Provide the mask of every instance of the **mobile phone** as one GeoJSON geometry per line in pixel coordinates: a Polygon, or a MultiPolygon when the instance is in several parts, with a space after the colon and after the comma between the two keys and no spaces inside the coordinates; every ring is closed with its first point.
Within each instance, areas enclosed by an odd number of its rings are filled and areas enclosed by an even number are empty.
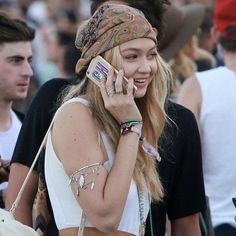
{"type": "Polygon", "coordinates": [[[236,197],[234,198],[232,198],[233,203],[236,209],[236,197]]]}
{"type": "MultiPolygon", "coordinates": [[[[103,77],[105,77],[106,78],[110,68],[113,68],[116,74],[117,73],[119,72],[103,58],[101,56],[97,56],[91,61],[89,66],[86,72],[87,77],[93,81],[93,82],[99,86],[100,86],[100,82],[103,77]]],[[[123,89],[127,90],[127,87],[128,79],[124,77],[123,79],[124,83],[124,87],[123,89]]],[[[133,94],[135,94],[137,90],[137,88],[134,84],[133,94]]]]}

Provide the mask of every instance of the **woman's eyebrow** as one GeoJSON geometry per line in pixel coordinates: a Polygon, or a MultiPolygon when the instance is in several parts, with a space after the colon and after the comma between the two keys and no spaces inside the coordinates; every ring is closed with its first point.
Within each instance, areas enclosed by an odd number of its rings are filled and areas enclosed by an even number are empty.
{"type": "MultiPolygon", "coordinates": [[[[128,48],[122,49],[121,52],[130,51],[141,51],[141,49],[136,47],[130,47],[128,48]]],[[[156,49],[156,44],[155,46],[148,50],[148,51],[152,51],[152,50],[156,49]]]]}

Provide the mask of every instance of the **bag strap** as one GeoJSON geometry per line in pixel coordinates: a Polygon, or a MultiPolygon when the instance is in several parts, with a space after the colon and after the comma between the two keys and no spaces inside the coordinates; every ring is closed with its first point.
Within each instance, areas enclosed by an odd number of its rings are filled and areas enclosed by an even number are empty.
{"type": "Polygon", "coordinates": [[[14,218],[14,216],[13,215],[15,211],[19,204],[20,200],[22,196],[22,194],[25,188],[27,183],[28,183],[30,176],[32,173],[35,165],[37,161],[41,151],[42,150],[47,138],[48,134],[51,129],[55,119],[55,114],[54,116],[45,135],[38,150],[33,162],[28,172],[20,189],[15,200],[12,205],[9,211],[14,218]]]}
{"type": "Polygon", "coordinates": [[[86,216],[82,210],[82,214],[79,228],[78,233],[78,235],[76,236],[83,236],[84,229],[86,218],[86,216]]]}
{"type": "MultiPolygon", "coordinates": [[[[33,163],[32,163],[30,168],[20,189],[15,200],[12,205],[9,211],[9,212],[12,216],[14,219],[14,213],[19,204],[23,192],[27,183],[28,183],[30,176],[32,173],[35,165],[46,141],[48,134],[50,131],[54,122],[55,118],[57,113],[60,108],[59,108],[54,115],[52,120],[40,146],[34,159],[33,163]]],[[[84,226],[85,226],[86,216],[82,210],[82,213],[80,225],[79,227],[78,236],[83,236],[84,226]]],[[[66,102],[66,103],[70,101],[70,100],[66,102]]]]}
{"type": "MultiPolygon", "coordinates": [[[[150,203],[150,207],[149,216],[150,226],[151,236],[154,236],[153,225],[152,211],[151,205],[150,203]]],[[[150,194],[149,197],[150,199],[150,194]]]]}

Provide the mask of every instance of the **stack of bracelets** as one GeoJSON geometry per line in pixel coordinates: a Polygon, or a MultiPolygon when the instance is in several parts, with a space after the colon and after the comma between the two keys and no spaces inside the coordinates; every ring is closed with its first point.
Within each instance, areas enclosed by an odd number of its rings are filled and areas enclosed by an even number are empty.
{"type": "Polygon", "coordinates": [[[141,124],[143,124],[143,121],[141,120],[126,120],[120,124],[120,131],[122,135],[129,134],[127,133],[133,132],[137,134],[138,135],[141,146],[145,153],[154,158],[159,162],[161,161],[161,158],[156,148],[151,145],[142,135],[142,133],[140,129],[134,126],[141,124]]]}
{"type": "Polygon", "coordinates": [[[133,132],[137,134],[140,140],[142,138],[141,131],[141,130],[134,126],[141,124],[143,124],[143,121],[141,120],[127,120],[125,121],[120,124],[121,134],[124,135],[130,132],[133,132]]]}

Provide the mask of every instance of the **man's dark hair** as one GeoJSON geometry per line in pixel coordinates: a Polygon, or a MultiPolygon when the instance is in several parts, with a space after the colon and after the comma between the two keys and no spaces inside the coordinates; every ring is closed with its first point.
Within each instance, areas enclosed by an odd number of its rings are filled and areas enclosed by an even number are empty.
{"type": "Polygon", "coordinates": [[[219,42],[224,49],[225,50],[231,52],[236,52],[236,26],[232,26],[228,28],[224,35],[223,35],[218,38],[219,42]]]}
{"type": "MultiPolygon", "coordinates": [[[[124,0],[129,6],[133,7],[142,11],[147,19],[151,24],[154,27],[158,30],[158,39],[160,35],[161,37],[162,23],[162,17],[164,12],[165,12],[167,5],[170,5],[169,0],[124,0]]],[[[92,4],[91,5],[91,14],[93,14],[102,3],[109,1],[107,0],[91,0],[92,4]]]]}
{"type": "Polygon", "coordinates": [[[66,45],[64,56],[64,70],[66,74],[71,76],[75,76],[75,70],[76,64],[80,58],[81,56],[81,52],[76,48],[74,44],[71,43],[71,44],[66,45]]]}
{"type": "Polygon", "coordinates": [[[70,44],[74,44],[75,38],[76,38],[76,34],[64,31],[58,30],[57,33],[58,41],[59,45],[61,45],[65,46],[70,44]]]}
{"type": "Polygon", "coordinates": [[[23,21],[19,19],[15,19],[11,18],[6,14],[4,12],[0,12],[0,45],[4,43],[17,42],[24,42],[31,41],[34,39],[35,35],[35,30],[29,26],[23,21]]]}

